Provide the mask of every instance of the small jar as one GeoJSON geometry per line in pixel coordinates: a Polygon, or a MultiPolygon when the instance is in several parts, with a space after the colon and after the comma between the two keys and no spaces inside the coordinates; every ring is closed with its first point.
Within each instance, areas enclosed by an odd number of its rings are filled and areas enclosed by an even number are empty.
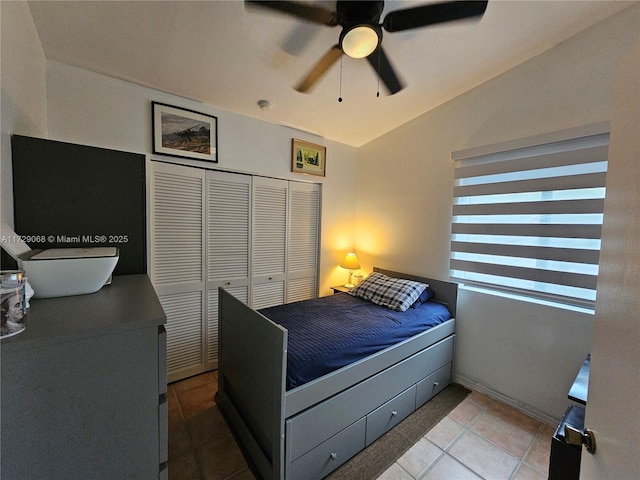
{"type": "Polygon", "coordinates": [[[0,271],[0,338],[8,337],[24,331],[27,311],[26,286],[26,279],[23,272],[18,270],[12,270],[8,271],[0,271]]]}

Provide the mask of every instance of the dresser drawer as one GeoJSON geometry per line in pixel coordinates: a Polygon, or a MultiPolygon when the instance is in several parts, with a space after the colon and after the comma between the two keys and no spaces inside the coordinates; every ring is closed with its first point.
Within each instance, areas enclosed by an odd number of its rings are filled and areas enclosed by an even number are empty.
{"type": "Polygon", "coordinates": [[[366,416],[367,421],[366,430],[366,444],[367,446],[412,413],[415,409],[416,391],[416,386],[413,386],[387,402],[366,416]]]}
{"type": "Polygon", "coordinates": [[[417,385],[416,404],[416,408],[419,407],[445,388],[451,383],[451,374],[452,364],[448,363],[443,366],[418,383],[417,385]]]}
{"type": "Polygon", "coordinates": [[[292,479],[321,479],[346,461],[365,447],[365,440],[366,418],[363,418],[356,422],[311,450],[297,459],[291,464],[286,476],[292,479]]]}

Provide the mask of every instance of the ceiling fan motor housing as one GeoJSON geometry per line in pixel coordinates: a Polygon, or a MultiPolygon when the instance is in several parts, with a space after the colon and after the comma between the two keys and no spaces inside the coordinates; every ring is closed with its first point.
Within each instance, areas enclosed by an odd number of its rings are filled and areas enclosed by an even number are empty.
{"type": "Polygon", "coordinates": [[[380,19],[384,6],[384,1],[338,1],[336,4],[338,23],[344,27],[355,24],[363,24],[376,25],[380,23],[380,19]]]}
{"type": "Polygon", "coordinates": [[[380,19],[384,6],[384,1],[339,1],[337,4],[337,18],[338,22],[343,28],[339,38],[339,47],[349,56],[353,58],[363,58],[368,56],[374,52],[382,42],[382,29],[380,25],[380,19]]]}

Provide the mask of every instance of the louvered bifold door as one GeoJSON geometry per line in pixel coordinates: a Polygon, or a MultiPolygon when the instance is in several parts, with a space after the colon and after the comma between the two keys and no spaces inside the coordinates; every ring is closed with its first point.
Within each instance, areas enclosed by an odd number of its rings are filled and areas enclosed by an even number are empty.
{"type": "Polygon", "coordinates": [[[207,257],[207,281],[206,286],[207,298],[206,369],[215,369],[218,365],[218,287],[222,286],[241,301],[248,303],[249,285],[250,210],[252,176],[247,175],[210,171],[206,173],[207,229],[206,253],[207,257]]]}
{"type": "Polygon", "coordinates": [[[203,248],[204,238],[204,172],[198,169],[152,162],[150,211],[151,215],[151,279],[167,317],[167,376],[169,382],[205,371],[204,346],[204,280],[203,276],[204,262],[203,248]]]}
{"type": "Polygon", "coordinates": [[[253,236],[252,241],[252,288],[251,303],[253,308],[257,309],[284,303],[285,297],[286,250],[287,228],[287,201],[288,181],[261,177],[254,177],[253,182],[252,215],[253,236]]]}
{"type": "Polygon", "coordinates": [[[289,186],[289,225],[288,232],[286,298],[286,303],[318,297],[318,249],[320,234],[320,185],[290,181],[289,186]]]}

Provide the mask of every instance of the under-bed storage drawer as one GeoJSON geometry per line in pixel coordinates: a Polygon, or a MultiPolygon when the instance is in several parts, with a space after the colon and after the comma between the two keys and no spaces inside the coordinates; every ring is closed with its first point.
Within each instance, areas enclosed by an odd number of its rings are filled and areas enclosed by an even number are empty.
{"type": "Polygon", "coordinates": [[[416,408],[419,407],[445,388],[451,383],[451,372],[452,364],[448,363],[431,374],[423,380],[417,384],[416,404],[416,408]]]}
{"type": "Polygon", "coordinates": [[[424,379],[424,375],[434,372],[442,366],[451,362],[454,337],[450,336],[375,375],[287,420],[286,427],[287,459],[294,460],[312,449],[317,443],[329,438],[373,411],[380,406],[396,396],[398,392],[402,392],[424,379]]]}
{"type": "Polygon", "coordinates": [[[416,386],[414,385],[367,415],[366,438],[366,444],[367,446],[412,413],[415,409],[416,393],[416,386]]]}
{"type": "Polygon", "coordinates": [[[300,457],[292,463],[290,469],[286,475],[287,478],[296,479],[311,478],[318,479],[322,478],[341,465],[350,458],[365,447],[365,440],[366,418],[362,419],[343,430],[300,457]]]}

